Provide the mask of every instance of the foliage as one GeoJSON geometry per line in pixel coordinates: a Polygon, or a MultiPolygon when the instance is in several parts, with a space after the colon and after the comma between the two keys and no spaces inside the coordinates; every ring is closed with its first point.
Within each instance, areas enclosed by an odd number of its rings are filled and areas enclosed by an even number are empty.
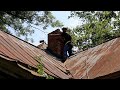
{"type": "Polygon", "coordinates": [[[78,26],[75,28],[71,30],[71,34],[73,38],[73,41],[74,45],[78,46],[80,50],[83,49],[81,50],[85,50],[87,49],[98,45],[110,40],[120,36],[120,25],[119,27],[120,21],[120,11],[72,11],[71,13],[71,17],[70,15],[69,18],[72,17],[77,17],[81,19],[82,19],[82,20],[84,24],[80,26],[78,26]]]}
{"type": "Polygon", "coordinates": [[[39,62],[38,69],[38,71],[37,72],[42,76],[47,78],[45,79],[53,79],[55,78],[50,75],[44,72],[44,64],[42,62],[42,57],[40,56],[35,57],[33,58],[39,62]]]}
{"type": "Polygon", "coordinates": [[[42,29],[46,29],[50,24],[53,27],[59,27],[63,26],[63,24],[57,20],[56,19],[52,14],[50,11],[0,11],[0,29],[9,33],[11,33],[9,29],[8,28],[8,27],[12,28],[15,32],[16,36],[20,37],[21,36],[25,36],[25,40],[28,40],[28,35],[32,35],[34,32],[35,28],[32,27],[34,26],[38,26],[44,28],[42,29]]]}
{"type": "Polygon", "coordinates": [[[50,75],[47,75],[46,79],[53,79],[55,78],[50,75]]]}

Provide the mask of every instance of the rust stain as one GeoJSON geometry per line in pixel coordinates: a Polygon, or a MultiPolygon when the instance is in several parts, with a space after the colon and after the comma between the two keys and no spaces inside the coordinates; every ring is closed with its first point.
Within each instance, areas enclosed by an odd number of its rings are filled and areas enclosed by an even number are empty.
{"type": "Polygon", "coordinates": [[[120,38],[117,38],[112,40],[97,46],[93,48],[87,50],[83,52],[78,53],[75,57],[68,59],[65,63],[67,67],[70,71],[72,74],[74,78],[85,79],[94,79],[94,78],[110,74],[110,73],[114,73],[115,72],[120,71],[120,38]]]}
{"type": "MultiPolygon", "coordinates": [[[[97,77],[104,76],[115,72],[120,71],[120,38],[117,38],[102,44],[95,47],[82,52],[78,53],[70,58],[69,57],[65,63],[61,63],[57,58],[47,53],[43,50],[39,49],[33,45],[30,44],[9,34],[5,33],[2,31],[0,31],[0,56],[3,56],[11,59],[8,59],[12,61],[18,60],[18,61],[30,66],[36,68],[39,63],[39,62],[34,59],[35,56],[42,56],[42,62],[44,65],[43,69],[44,67],[45,72],[55,77],[64,79],[68,79],[72,77],[74,79],[93,79],[97,77]],[[67,71],[68,69],[70,73],[68,74],[67,75],[67,71]]],[[[32,72],[34,71],[29,71],[32,72]]],[[[34,72],[33,74],[35,74],[34,72]]]]}
{"type": "Polygon", "coordinates": [[[49,55],[44,51],[40,49],[39,49],[33,45],[31,45],[28,43],[24,42],[24,41],[13,36],[9,34],[5,33],[2,31],[0,31],[0,54],[3,56],[10,58],[11,59],[7,59],[9,60],[18,61],[16,60],[20,61],[20,62],[32,67],[37,68],[37,65],[40,63],[38,62],[33,58],[36,56],[42,56],[43,60],[44,68],[45,72],[58,78],[69,79],[70,76],[66,74],[66,67],[64,67],[64,64],[59,61],[55,60],[58,58],[55,58],[49,55]]]}

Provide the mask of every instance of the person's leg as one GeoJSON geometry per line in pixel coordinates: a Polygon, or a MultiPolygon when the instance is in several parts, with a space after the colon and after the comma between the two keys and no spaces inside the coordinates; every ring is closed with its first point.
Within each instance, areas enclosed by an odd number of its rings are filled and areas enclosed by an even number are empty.
{"type": "Polygon", "coordinates": [[[68,56],[67,53],[68,49],[68,45],[65,45],[64,48],[64,58],[63,56],[65,62],[65,60],[66,60],[68,56]]]}
{"type": "Polygon", "coordinates": [[[69,52],[69,58],[72,54],[72,48],[69,47],[68,54],[69,52]]]}
{"type": "Polygon", "coordinates": [[[72,54],[72,47],[73,47],[71,43],[68,43],[69,50],[68,48],[69,58],[72,54]]]}

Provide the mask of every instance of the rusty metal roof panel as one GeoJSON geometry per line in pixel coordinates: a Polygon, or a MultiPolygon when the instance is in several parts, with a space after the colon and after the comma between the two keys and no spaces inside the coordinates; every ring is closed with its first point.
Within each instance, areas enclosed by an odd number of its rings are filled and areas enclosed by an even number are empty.
{"type": "MultiPolygon", "coordinates": [[[[1,44],[4,45],[5,49],[6,47],[8,51],[9,50],[11,54],[15,55],[17,58],[18,59],[23,62],[28,64],[32,66],[35,66],[29,61],[29,57],[26,57],[26,53],[23,53],[25,52],[21,49],[15,44],[13,44],[15,43],[10,40],[12,39],[5,37],[7,38],[1,37],[0,41],[1,39],[1,44]],[[27,60],[26,61],[26,59],[27,59],[27,60]]],[[[10,55],[10,57],[11,57],[11,56],[10,55]]],[[[15,59],[16,59],[16,58],[15,57],[15,59]]]]}
{"type": "Polygon", "coordinates": [[[73,57],[68,59],[65,63],[66,66],[70,71],[74,78],[80,78],[78,79],[84,78],[82,79],[86,78],[91,79],[102,76],[119,71],[120,71],[120,38],[117,38],[102,44],[95,47],[82,52],[77,54],[77,55],[73,57]]]}
{"type": "Polygon", "coordinates": [[[119,71],[120,71],[120,54],[119,56],[120,50],[120,38],[117,38],[110,41],[89,49],[85,51],[78,53],[69,58],[65,63],[61,63],[61,62],[57,60],[59,59],[55,57],[43,50],[39,49],[33,45],[30,44],[9,34],[5,33],[2,31],[0,31],[0,56],[3,56],[5,59],[6,57],[10,59],[6,59],[12,61],[18,61],[25,64],[30,66],[36,68],[39,63],[39,62],[34,59],[34,57],[39,56],[43,57],[42,58],[42,62],[44,65],[44,71],[51,75],[58,78],[67,79],[71,78],[71,77],[75,79],[82,79],[86,78],[91,79],[102,76],[119,71]],[[66,69],[70,71],[71,75],[65,74],[67,73],[66,69]]]}
{"type": "Polygon", "coordinates": [[[38,60],[37,62],[34,58],[37,56],[42,56],[42,63],[44,64],[44,68],[45,72],[47,72],[52,75],[56,77],[57,77],[61,78],[66,79],[70,78],[70,76],[66,74],[66,66],[65,68],[64,64],[57,60],[58,59],[50,55],[44,51],[40,49],[39,49],[35,46],[25,42],[25,41],[22,40],[17,38],[14,36],[6,33],[2,31],[0,31],[0,57],[1,55],[9,58],[11,58],[7,60],[9,60],[18,61],[32,67],[37,68],[38,63],[39,65],[38,60]]]}

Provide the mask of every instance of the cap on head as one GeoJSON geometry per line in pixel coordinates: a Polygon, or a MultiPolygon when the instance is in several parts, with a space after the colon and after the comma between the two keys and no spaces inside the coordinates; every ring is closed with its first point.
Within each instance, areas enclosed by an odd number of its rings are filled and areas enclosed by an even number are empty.
{"type": "Polygon", "coordinates": [[[62,28],[63,32],[66,32],[68,30],[66,29],[68,28],[64,27],[62,28]]]}

